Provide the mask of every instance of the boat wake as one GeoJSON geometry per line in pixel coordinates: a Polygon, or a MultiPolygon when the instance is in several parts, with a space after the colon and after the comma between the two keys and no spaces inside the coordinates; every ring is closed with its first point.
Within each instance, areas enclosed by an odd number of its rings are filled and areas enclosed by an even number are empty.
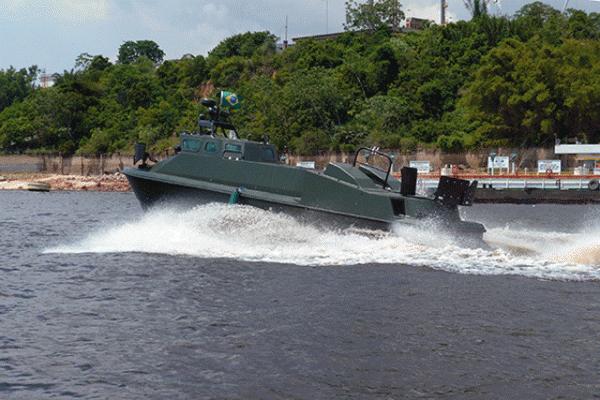
{"type": "Polygon", "coordinates": [[[342,231],[326,230],[303,224],[286,215],[273,213],[246,206],[230,206],[213,204],[188,210],[165,209],[154,210],[144,215],[138,220],[103,228],[79,242],[48,249],[45,253],[112,253],[135,252],[191,256],[205,258],[229,258],[247,261],[281,263],[315,266],[328,266],[366,264],[397,264],[428,267],[456,273],[490,275],[515,275],[554,280],[600,280],[600,235],[588,232],[576,233],[546,232],[497,228],[489,230],[484,238],[493,249],[464,248],[453,235],[439,231],[433,222],[416,228],[397,227],[391,232],[377,232],[352,229],[342,231]]]}

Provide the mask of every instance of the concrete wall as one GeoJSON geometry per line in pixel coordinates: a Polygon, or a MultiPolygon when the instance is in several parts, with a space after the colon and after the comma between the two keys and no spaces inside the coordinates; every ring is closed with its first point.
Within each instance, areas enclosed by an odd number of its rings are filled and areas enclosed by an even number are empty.
{"type": "MultiPolygon", "coordinates": [[[[434,171],[439,171],[444,165],[449,164],[461,166],[463,169],[477,171],[485,171],[487,167],[487,159],[491,149],[484,150],[458,153],[445,153],[435,150],[424,150],[411,154],[404,154],[391,150],[385,151],[394,155],[394,170],[399,170],[404,166],[409,165],[409,162],[414,160],[425,161],[429,161],[434,171]]],[[[537,170],[537,160],[558,159],[562,160],[563,166],[563,170],[571,169],[578,166],[577,159],[573,156],[556,156],[552,148],[543,148],[517,149],[508,148],[504,149],[492,149],[500,156],[509,156],[513,153],[519,154],[516,163],[517,167],[522,170],[526,168],[533,172],[537,170]]],[[[315,157],[307,157],[289,156],[290,164],[294,165],[299,161],[316,161],[317,168],[322,168],[330,161],[342,162],[347,161],[351,162],[355,154],[335,153],[325,153],[315,157]]]]}
{"type": "MultiPolygon", "coordinates": [[[[131,155],[95,156],[75,156],[71,157],[51,156],[0,155],[0,173],[31,172],[37,172],[80,175],[96,175],[106,173],[113,173],[133,164],[131,155]]],[[[457,153],[444,153],[434,150],[425,150],[412,154],[403,154],[396,151],[387,151],[395,156],[394,170],[398,171],[403,165],[408,165],[411,160],[430,161],[434,171],[438,171],[446,164],[460,165],[464,170],[475,171],[485,171],[490,150],[485,150],[457,153]]],[[[516,163],[520,170],[527,168],[532,172],[537,171],[537,160],[548,159],[561,159],[563,163],[563,171],[577,167],[578,163],[575,156],[555,156],[553,148],[507,149],[493,149],[499,155],[510,156],[513,152],[519,154],[516,163]]],[[[329,161],[340,162],[349,162],[353,160],[354,154],[344,153],[324,153],[320,155],[308,157],[289,156],[289,164],[294,165],[299,161],[315,161],[318,169],[322,169],[329,161]]]]}
{"type": "Polygon", "coordinates": [[[113,173],[123,169],[126,166],[132,164],[132,158],[128,156],[112,155],[114,156],[93,156],[89,157],[83,156],[64,157],[58,156],[37,156],[15,155],[0,156],[0,173],[7,173],[26,172],[33,173],[38,172],[71,175],[100,175],[106,173],[113,173]]]}

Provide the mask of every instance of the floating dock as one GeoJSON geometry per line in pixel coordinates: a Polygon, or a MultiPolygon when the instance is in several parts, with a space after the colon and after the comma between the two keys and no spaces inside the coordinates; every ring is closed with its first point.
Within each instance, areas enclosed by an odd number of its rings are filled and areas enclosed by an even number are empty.
{"type": "MultiPolygon", "coordinates": [[[[562,175],[542,176],[534,175],[522,176],[506,175],[498,176],[457,174],[455,177],[472,181],[477,180],[479,184],[475,196],[475,203],[549,204],[600,204],[600,191],[596,189],[590,189],[590,182],[600,180],[600,176],[596,175],[577,176],[571,175],[562,175]]],[[[432,193],[437,187],[440,177],[439,175],[420,175],[418,181],[418,191],[422,193],[432,193]]]]}
{"type": "Polygon", "coordinates": [[[480,188],[476,191],[474,203],[501,203],[524,204],[600,204],[600,191],[583,190],[575,189],[568,190],[527,188],[528,189],[498,189],[480,188]]]}

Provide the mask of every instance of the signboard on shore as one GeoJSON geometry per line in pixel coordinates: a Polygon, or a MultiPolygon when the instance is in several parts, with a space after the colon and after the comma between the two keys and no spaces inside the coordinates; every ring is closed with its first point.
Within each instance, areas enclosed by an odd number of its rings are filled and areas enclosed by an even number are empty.
{"type": "Polygon", "coordinates": [[[562,167],[561,160],[538,160],[538,173],[541,174],[546,173],[550,171],[555,174],[560,174],[562,171],[562,167]]]}
{"type": "Polygon", "coordinates": [[[574,154],[579,155],[600,155],[600,145],[586,145],[580,144],[570,145],[555,145],[555,154],[558,155],[563,155],[561,154],[570,155],[574,154]]]}
{"type": "Polygon", "coordinates": [[[492,162],[492,157],[488,157],[488,170],[493,169],[504,169],[508,170],[509,168],[509,157],[507,156],[496,156],[492,162]]]}
{"type": "Polygon", "coordinates": [[[301,161],[296,164],[296,166],[301,168],[308,169],[315,169],[316,167],[315,161],[301,161]]]}
{"type": "Polygon", "coordinates": [[[431,172],[431,165],[429,161],[410,161],[409,166],[412,168],[416,168],[418,172],[418,173],[422,173],[427,174],[431,172]]]}

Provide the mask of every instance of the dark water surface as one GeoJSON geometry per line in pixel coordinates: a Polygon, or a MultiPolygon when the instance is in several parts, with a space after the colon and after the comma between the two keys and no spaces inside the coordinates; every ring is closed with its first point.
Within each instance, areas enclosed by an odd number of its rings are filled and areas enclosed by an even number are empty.
{"type": "MultiPolygon", "coordinates": [[[[600,286],[591,274],[588,281],[564,282],[509,275],[478,275],[446,272],[418,265],[371,263],[360,265],[313,266],[244,261],[228,258],[209,258],[141,252],[82,253],[46,252],[50,248],[78,242],[91,233],[143,217],[132,194],[0,192],[0,399],[405,399],[600,399],[600,286]]],[[[582,208],[550,208],[523,211],[537,229],[547,228],[549,216],[571,213],[572,218],[563,218],[566,232],[576,231],[588,218],[582,208]]],[[[525,228],[524,217],[516,218],[511,208],[488,206],[471,209],[468,214],[500,229],[503,224],[489,215],[500,214],[525,228]]],[[[149,230],[136,232],[133,225],[131,235],[143,242],[149,230]]],[[[181,246],[197,247],[196,236],[185,242],[181,246]]]]}

